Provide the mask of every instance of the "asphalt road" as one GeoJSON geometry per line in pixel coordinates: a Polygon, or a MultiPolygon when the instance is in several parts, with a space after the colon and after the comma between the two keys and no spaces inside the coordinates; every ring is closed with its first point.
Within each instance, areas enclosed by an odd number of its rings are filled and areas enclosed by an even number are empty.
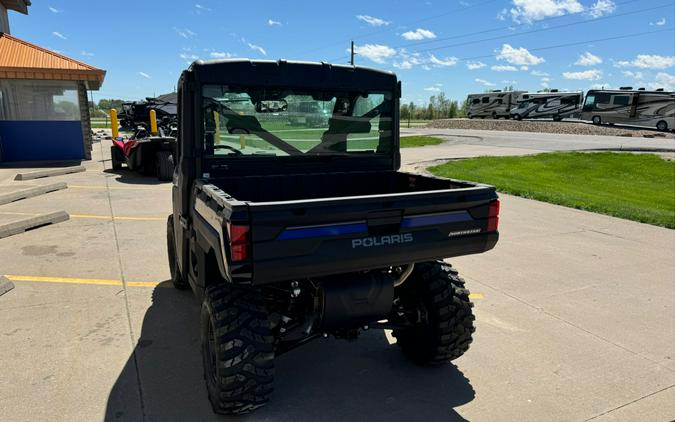
{"type": "MultiPolygon", "coordinates": [[[[475,295],[477,332],[469,353],[443,368],[420,368],[406,361],[384,331],[370,330],[358,341],[318,340],[277,359],[276,390],[269,405],[244,420],[397,420],[558,421],[580,420],[663,421],[675,419],[675,259],[675,231],[543,203],[502,195],[501,241],[492,252],[452,260],[475,295]]],[[[20,216],[63,209],[72,214],[69,221],[0,240],[0,274],[10,275],[17,288],[0,297],[0,420],[5,421],[70,421],[77,420],[136,421],[227,420],[212,415],[203,384],[197,325],[199,305],[189,292],[178,292],[169,286],[165,244],[165,219],[170,210],[170,185],[124,171],[111,172],[105,145],[96,144],[95,159],[85,163],[88,172],[35,181],[29,185],[66,180],[70,188],[39,197],[0,206],[0,223],[20,216]]],[[[15,169],[0,169],[0,186],[5,192],[30,183],[12,181],[15,169]]],[[[404,161],[410,162],[416,154],[428,154],[430,147],[403,151],[404,161]]],[[[547,147],[522,141],[527,148],[537,150],[547,147]]]]}
{"type": "Polygon", "coordinates": [[[402,164],[409,167],[413,166],[419,168],[432,162],[456,158],[466,158],[484,155],[499,156],[524,155],[555,151],[585,151],[600,150],[633,151],[650,151],[675,153],[675,139],[651,138],[641,138],[609,136],[567,135],[544,133],[478,130],[420,128],[401,129],[402,136],[415,134],[435,136],[444,139],[444,143],[439,145],[404,149],[402,156],[402,164]]]}

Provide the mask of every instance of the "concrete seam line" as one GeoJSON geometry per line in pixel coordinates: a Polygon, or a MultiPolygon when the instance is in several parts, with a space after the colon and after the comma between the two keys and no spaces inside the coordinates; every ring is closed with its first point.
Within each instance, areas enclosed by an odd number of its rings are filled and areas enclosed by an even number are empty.
{"type": "Polygon", "coordinates": [[[51,192],[65,189],[69,186],[64,182],[60,182],[47,185],[37,186],[29,188],[3,194],[0,194],[0,205],[9,203],[37,196],[51,192]]]}
{"type": "Polygon", "coordinates": [[[1,276],[0,277],[0,296],[1,296],[10,291],[15,287],[13,283],[5,277],[1,276]]]}
{"type": "MultiPolygon", "coordinates": [[[[125,278],[124,267],[122,262],[119,238],[117,230],[117,225],[113,223],[112,229],[117,256],[117,263],[119,268],[122,284],[122,288],[124,292],[124,298],[125,308],[129,333],[130,344],[132,348],[132,353],[131,357],[133,360],[136,379],[138,387],[138,391],[142,420],[148,420],[145,403],[145,397],[142,379],[140,373],[139,357],[137,351],[134,329],[132,322],[131,315],[128,291],[129,284],[125,278]]],[[[111,215],[114,219],[115,215],[111,195],[109,178],[105,178],[106,190],[106,194],[111,215]]],[[[103,157],[103,148],[102,143],[99,143],[100,152],[103,157]]]]}
{"type": "Polygon", "coordinates": [[[38,215],[36,216],[23,219],[0,225],[0,238],[7,237],[40,227],[57,223],[69,220],[69,215],[64,210],[50,213],[38,215]]]}
{"type": "Polygon", "coordinates": [[[82,166],[74,166],[76,167],[71,167],[52,169],[41,170],[23,173],[18,173],[15,178],[15,180],[29,180],[46,177],[62,175],[86,171],[86,168],[82,166]]]}

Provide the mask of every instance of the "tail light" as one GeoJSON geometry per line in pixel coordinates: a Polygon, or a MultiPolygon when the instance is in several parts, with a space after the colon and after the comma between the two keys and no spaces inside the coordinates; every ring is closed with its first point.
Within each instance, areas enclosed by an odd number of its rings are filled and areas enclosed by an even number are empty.
{"type": "Polygon", "coordinates": [[[229,224],[230,242],[230,255],[233,262],[238,262],[248,260],[250,257],[250,227],[247,225],[229,224]]]}
{"type": "Polygon", "coordinates": [[[496,232],[498,229],[499,220],[500,202],[499,200],[495,200],[489,204],[489,206],[487,232],[496,232]]]}

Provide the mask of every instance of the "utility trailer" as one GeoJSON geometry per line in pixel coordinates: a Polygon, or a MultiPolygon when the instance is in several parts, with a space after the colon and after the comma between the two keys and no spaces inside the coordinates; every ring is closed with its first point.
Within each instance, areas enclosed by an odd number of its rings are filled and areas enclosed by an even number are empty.
{"type": "Polygon", "coordinates": [[[587,93],[581,115],[582,119],[591,121],[597,125],[606,123],[631,125],[654,128],[661,131],[675,130],[675,92],[670,92],[660,89],[649,91],[643,88],[634,91],[631,87],[623,87],[618,90],[591,90],[587,93]]]}
{"type": "Polygon", "coordinates": [[[511,117],[516,120],[520,120],[524,118],[549,118],[559,122],[565,118],[574,117],[580,114],[583,101],[583,92],[561,92],[554,89],[548,92],[524,93],[520,94],[516,100],[516,106],[510,110],[511,117]]]}
{"type": "Polygon", "coordinates": [[[475,94],[468,94],[467,101],[469,105],[467,112],[467,118],[472,119],[478,117],[483,118],[490,117],[488,118],[496,119],[503,117],[508,120],[511,116],[510,111],[516,104],[517,97],[525,91],[508,91],[494,90],[490,92],[475,94]]]}
{"type": "Polygon", "coordinates": [[[227,60],[193,63],[181,76],[178,84],[180,132],[173,183],[173,212],[167,219],[167,244],[172,283],[179,289],[191,288],[202,304],[200,321],[201,351],[208,396],[215,413],[242,414],[266,404],[272,391],[275,357],[315,339],[329,337],[355,339],[367,329],[391,329],[403,354],[421,365],[442,365],[463,355],[469,348],[474,330],[472,306],[463,278],[443,258],[481,253],[493,248],[498,240],[499,201],[493,186],[400,172],[399,109],[401,86],[394,73],[360,67],[303,62],[227,60]],[[330,110],[327,128],[300,127],[296,132],[263,118],[273,104],[295,102],[308,97],[330,110]]]}

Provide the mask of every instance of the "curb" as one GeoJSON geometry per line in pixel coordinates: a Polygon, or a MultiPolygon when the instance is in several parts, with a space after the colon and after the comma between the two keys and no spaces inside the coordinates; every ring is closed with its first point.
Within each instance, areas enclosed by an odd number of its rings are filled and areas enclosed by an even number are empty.
{"type": "Polygon", "coordinates": [[[23,173],[18,173],[15,178],[15,180],[30,180],[47,177],[69,174],[73,173],[84,172],[86,171],[85,167],[81,166],[76,166],[74,167],[68,167],[64,168],[52,169],[41,170],[23,173]]]}
{"type": "Polygon", "coordinates": [[[13,192],[2,194],[0,194],[0,205],[2,205],[13,202],[45,194],[47,193],[65,189],[67,188],[67,184],[64,182],[60,182],[47,185],[33,187],[31,188],[23,189],[13,192]]]}
{"type": "Polygon", "coordinates": [[[0,276],[0,296],[14,289],[15,285],[5,277],[4,276],[0,276]]]}
{"type": "Polygon", "coordinates": [[[69,215],[64,211],[51,212],[53,213],[44,214],[0,225],[0,239],[25,232],[34,229],[44,226],[53,224],[69,220],[69,215]]]}

